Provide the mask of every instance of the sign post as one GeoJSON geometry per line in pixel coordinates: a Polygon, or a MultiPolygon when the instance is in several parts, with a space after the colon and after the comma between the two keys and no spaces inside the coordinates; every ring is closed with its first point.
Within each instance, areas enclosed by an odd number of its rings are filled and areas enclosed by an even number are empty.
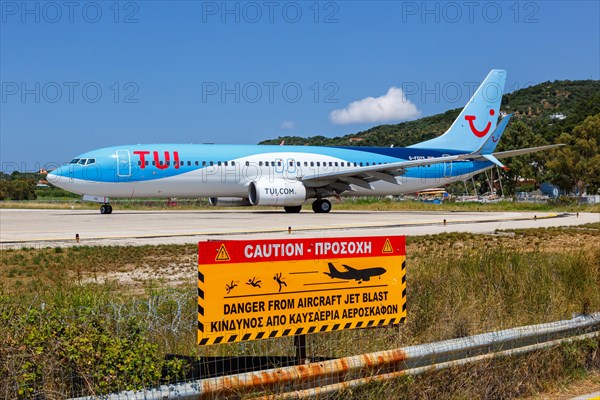
{"type": "Polygon", "coordinates": [[[198,344],[205,345],[309,334],[319,332],[402,324],[406,317],[405,236],[379,237],[358,237],[235,241],[211,241],[199,243],[198,285],[198,344]]]}

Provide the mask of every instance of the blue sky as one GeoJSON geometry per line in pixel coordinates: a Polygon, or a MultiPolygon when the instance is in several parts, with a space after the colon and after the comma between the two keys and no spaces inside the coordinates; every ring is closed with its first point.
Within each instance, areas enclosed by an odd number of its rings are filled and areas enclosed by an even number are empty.
{"type": "Polygon", "coordinates": [[[508,69],[507,91],[549,80],[566,79],[600,79],[600,3],[596,1],[455,2],[279,1],[238,2],[188,1],[73,2],[1,1],[0,45],[0,159],[3,171],[33,170],[40,166],[59,164],[80,153],[100,147],[132,143],[254,143],[281,135],[336,136],[363,130],[382,123],[395,123],[464,106],[474,87],[494,68],[508,69]],[[371,112],[383,103],[383,113],[371,112]]]}

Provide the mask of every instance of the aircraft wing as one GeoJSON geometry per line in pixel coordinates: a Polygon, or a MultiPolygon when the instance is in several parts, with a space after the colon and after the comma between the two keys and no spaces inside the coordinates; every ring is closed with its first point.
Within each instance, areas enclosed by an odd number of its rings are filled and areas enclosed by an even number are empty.
{"type": "Polygon", "coordinates": [[[342,264],[343,267],[348,271],[356,271],[356,269],[350,266],[342,264]]]}
{"type": "Polygon", "coordinates": [[[456,155],[403,161],[399,162],[348,169],[342,171],[322,172],[303,176],[299,179],[308,187],[318,187],[330,185],[335,189],[340,191],[352,190],[349,185],[351,184],[368,189],[372,189],[370,182],[381,180],[395,184],[399,184],[394,177],[404,175],[406,168],[410,167],[471,159],[475,158],[470,154],[464,154],[460,155],[456,155]]]}
{"type": "Polygon", "coordinates": [[[373,189],[371,182],[380,180],[399,185],[401,184],[394,177],[404,175],[406,168],[456,161],[473,160],[488,160],[504,168],[498,159],[556,148],[564,144],[555,144],[530,148],[506,151],[489,154],[483,154],[481,151],[485,145],[480,149],[474,152],[456,155],[410,160],[392,163],[354,168],[349,170],[326,172],[321,172],[304,176],[299,179],[308,187],[318,187],[329,186],[338,193],[346,191],[352,191],[351,184],[367,189],[373,189]]]}
{"type": "Polygon", "coordinates": [[[552,145],[540,146],[536,147],[521,149],[504,151],[500,152],[493,153],[494,156],[499,159],[530,153],[535,152],[547,150],[563,146],[566,144],[554,144],[552,145]]]}

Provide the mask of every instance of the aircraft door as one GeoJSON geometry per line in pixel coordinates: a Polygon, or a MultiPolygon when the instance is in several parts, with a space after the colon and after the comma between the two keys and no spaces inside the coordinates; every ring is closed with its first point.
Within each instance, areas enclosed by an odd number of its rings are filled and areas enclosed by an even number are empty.
{"type": "Polygon", "coordinates": [[[117,177],[130,177],[131,173],[130,155],[129,150],[116,150],[117,160],[117,177]]]}
{"type": "MultiPolygon", "coordinates": [[[[443,174],[444,178],[451,178],[452,176],[452,161],[448,162],[446,162],[444,163],[444,167],[443,174]]],[[[443,157],[445,157],[449,156],[448,154],[444,154],[443,157]]]]}

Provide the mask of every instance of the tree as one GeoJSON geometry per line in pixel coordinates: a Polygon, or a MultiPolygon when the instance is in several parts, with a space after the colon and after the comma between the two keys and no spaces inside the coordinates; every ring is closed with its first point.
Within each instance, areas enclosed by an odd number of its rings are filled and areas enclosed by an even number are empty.
{"type": "MultiPolygon", "coordinates": [[[[504,191],[513,196],[520,178],[531,178],[537,180],[544,168],[545,160],[543,155],[539,153],[518,156],[503,160],[508,169],[501,171],[501,178],[504,183],[504,191]]],[[[509,123],[501,139],[498,151],[521,149],[529,147],[541,146],[547,144],[545,140],[539,135],[534,134],[530,127],[520,120],[509,123]]]]}
{"type": "Polygon", "coordinates": [[[9,195],[12,200],[32,200],[36,199],[35,189],[36,185],[36,182],[32,180],[18,179],[11,181],[10,190],[9,195]]]}
{"type": "Polygon", "coordinates": [[[24,179],[18,178],[20,179],[3,180],[5,179],[0,180],[0,200],[8,199],[15,200],[31,200],[36,199],[35,189],[36,187],[36,181],[29,179],[24,179]]]}
{"type": "Polygon", "coordinates": [[[563,133],[558,139],[558,143],[564,143],[568,145],[554,151],[547,164],[551,174],[551,182],[555,184],[568,193],[577,186],[580,199],[586,187],[589,191],[596,193],[600,187],[600,113],[587,118],[580,124],[573,129],[572,134],[563,133]]]}

